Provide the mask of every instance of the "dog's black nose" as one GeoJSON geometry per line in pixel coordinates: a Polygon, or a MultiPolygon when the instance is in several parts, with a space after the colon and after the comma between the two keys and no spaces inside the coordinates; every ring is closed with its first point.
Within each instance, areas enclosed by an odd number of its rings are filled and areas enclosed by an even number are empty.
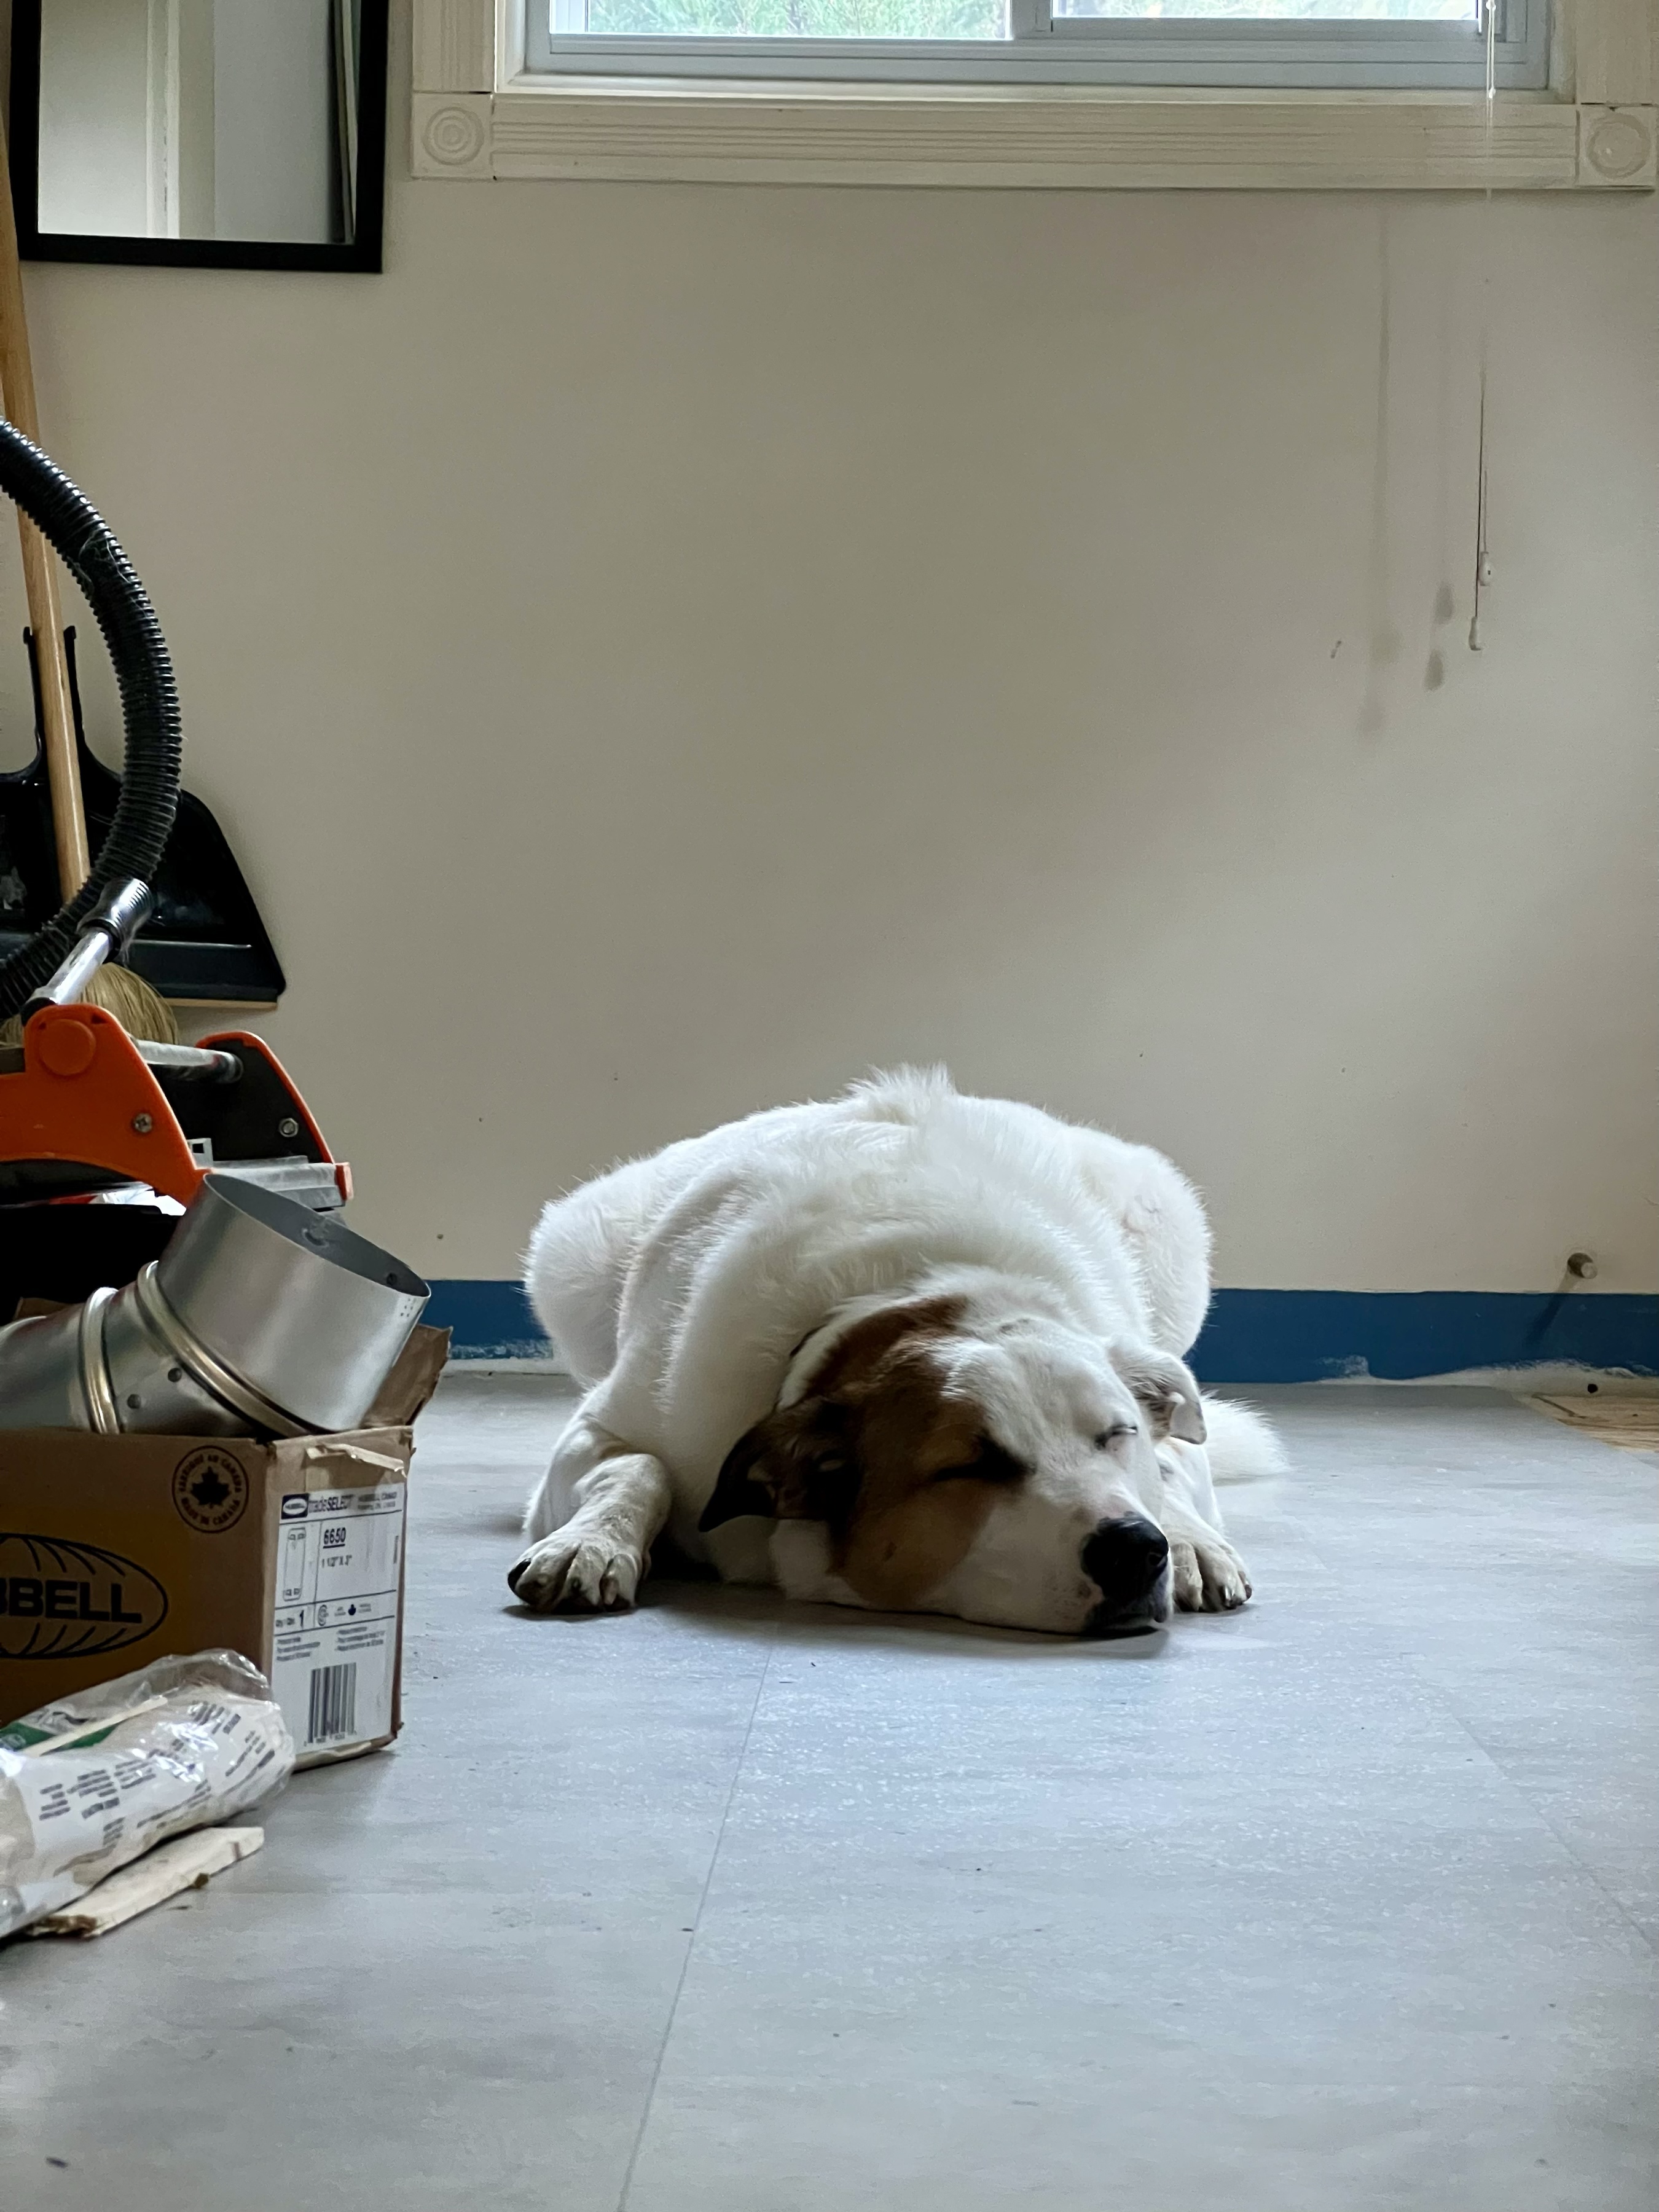
{"type": "Polygon", "coordinates": [[[1088,1633],[1097,1635],[1133,1633],[1156,1626],[1155,1600],[1169,1558],[1169,1543],[1164,1534],[1150,1519],[1137,1516],[1125,1519],[1102,1522],[1085,1542],[1081,1557],[1083,1570],[1102,1591],[1101,1601],[1089,1624],[1088,1633]]]}

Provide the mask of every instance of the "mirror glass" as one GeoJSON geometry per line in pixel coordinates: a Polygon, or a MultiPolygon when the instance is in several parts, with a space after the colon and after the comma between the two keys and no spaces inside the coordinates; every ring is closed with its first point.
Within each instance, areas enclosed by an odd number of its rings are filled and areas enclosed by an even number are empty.
{"type": "Polygon", "coordinates": [[[40,233],[153,240],[255,241],[350,248],[356,240],[365,0],[40,0],[36,228],[40,233]]]}

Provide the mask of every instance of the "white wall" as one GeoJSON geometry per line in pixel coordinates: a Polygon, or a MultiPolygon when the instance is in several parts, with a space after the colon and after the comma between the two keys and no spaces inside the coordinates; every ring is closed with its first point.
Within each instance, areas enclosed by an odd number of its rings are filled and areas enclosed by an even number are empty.
{"type": "MultiPolygon", "coordinates": [[[[191,783],[218,808],[264,905],[292,981],[270,1032],[360,1178],[359,1224],[434,1274],[507,1275],[540,1199],[612,1157],[908,1055],[1162,1143],[1208,1188],[1225,1282],[1266,1286],[1550,1288],[1571,1249],[1595,1250],[1607,1289],[1655,1285],[1656,282],[1659,215],[1651,198],[1505,200],[1492,217],[1492,589],[1486,653],[1468,653],[1479,206],[1449,199],[409,184],[398,143],[382,279],[38,267],[28,276],[47,435],[120,531],[164,616],[189,709],[191,783]]],[[[23,665],[0,654],[16,732],[23,665]]]]}

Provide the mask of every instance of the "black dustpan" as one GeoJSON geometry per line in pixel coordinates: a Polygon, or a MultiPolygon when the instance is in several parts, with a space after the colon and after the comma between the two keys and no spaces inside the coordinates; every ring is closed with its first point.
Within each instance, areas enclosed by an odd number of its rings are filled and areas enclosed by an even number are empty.
{"type": "MultiPolygon", "coordinates": [[[[216,818],[202,801],[184,791],[155,884],[153,914],[131,944],[126,963],[167,1000],[270,1005],[285,990],[285,977],[251,894],[216,818]]],[[[0,775],[0,958],[23,943],[56,912],[60,902],[49,794],[40,738],[36,672],[36,757],[21,770],[0,775]]],[[[85,739],[72,626],[64,632],[79,770],[91,845],[98,850],[117,805],[121,781],[93,754],[85,739]]],[[[33,636],[24,632],[35,671],[33,636]]]]}

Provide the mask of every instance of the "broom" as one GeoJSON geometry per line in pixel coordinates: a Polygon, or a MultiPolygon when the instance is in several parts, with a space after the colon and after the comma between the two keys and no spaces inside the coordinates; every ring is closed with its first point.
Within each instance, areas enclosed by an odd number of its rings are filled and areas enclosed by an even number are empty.
{"type": "MultiPolygon", "coordinates": [[[[76,895],[90,873],[88,840],[78,770],[55,556],[39,529],[19,507],[17,516],[30,623],[38,645],[42,742],[47,769],[61,895],[66,900],[76,895]]],[[[40,441],[4,132],[0,131],[0,404],[9,422],[38,446],[40,441]]],[[[111,1013],[131,1036],[151,1041],[177,1043],[180,1035],[172,1010],[152,986],[129,969],[111,962],[96,970],[85,987],[84,1001],[111,1013]]],[[[21,1017],[0,1024],[0,1045],[21,1041],[21,1017]]]]}

